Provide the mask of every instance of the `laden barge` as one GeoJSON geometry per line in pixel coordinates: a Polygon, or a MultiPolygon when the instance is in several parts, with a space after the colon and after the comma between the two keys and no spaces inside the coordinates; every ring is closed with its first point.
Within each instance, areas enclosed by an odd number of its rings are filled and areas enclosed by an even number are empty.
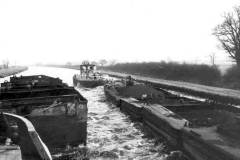
{"type": "Polygon", "coordinates": [[[129,76],[127,80],[117,81],[111,83],[104,86],[104,90],[108,98],[117,104],[120,109],[130,115],[131,118],[142,121],[147,127],[154,131],[154,135],[160,135],[166,137],[172,146],[182,150],[185,153],[192,159],[201,160],[240,160],[240,142],[239,138],[240,126],[240,109],[232,106],[228,106],[215,103],[206,102],[202,102],[174,95],[162,89],[156,89],[148,85],[133,82],[129,76]]]}
{"type": "Polygon", "coordinates": [[[84,87],[89,88],[93,88],[99,86],[104,85],[104,81],[101,74],[95,71],[96,66],[87,62],[83,62],[82,66],[81,64],[80,67],[80,74],[77,74],[73,76],[73,82],[74,86],[84,87]]]}
{"type": "Polygon", "coordinates": [[[80,144],[86,145],[87,133],[87,100],[77,91],[72,87],[70,87],[65,84],[59,79],[46,76],[42,75],[38,75],[34,76],[12,77],[9,82],[5,82],[0,86],[2,86],[0,94],[0,110],[2,111],[14,113],[25,117],[31,121],[42,139],[46,144],[49,148],[51,152],[55,148],[61,148],[67,145],[76,146],[80,144]]]}

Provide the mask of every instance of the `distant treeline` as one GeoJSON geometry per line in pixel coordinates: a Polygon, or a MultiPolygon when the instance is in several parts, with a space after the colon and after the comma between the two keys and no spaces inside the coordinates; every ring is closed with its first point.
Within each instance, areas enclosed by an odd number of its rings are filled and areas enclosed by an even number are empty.
{"type": "Polygon", "coordinates": [[[173,62],[168,63],[164,62],[150,62],[146,63],[119,63],[114,65],[108,66],[103,67],[103,69],[119,72],[123,72],[133,74],[148,76],[170,80],[185,81],[210,85],[213,85],[221,79],[221,74],[219,70],[216,66],[201,65],[189,64],[181,64],[173,62]]]}
{"type": "MultiPolygon", "coordinates": [[[[154,62],[132,63],[118,63],[114,65],[104,66],[98,66],[98,69],[100,69],[112,71],[132,74],[164,79],[170,80],[183,81],[201,84],[222,87],[236,89],[240,89],[240,69],[235,66],[228,69],[223,76],[217,66],[211,66],[203,64],[199,65],[200,64],[190,64],[184,63],[182,64],[174,62],[168,62],[161,61],[163,62],[154,62]]],[[[79,65],[48,65],[46,66],[56,67],[76,69],[79,69],[79,65]]]]}
{"type": "Polygon", "coordinates": [[[183,64],[172,62],[166,63],[168,62],[147,62],[145,63],[119,63],[114,65],[106,66],[102,67],[102,69],[107,70],[118,72],[122,72],[132,74],[139,75],[148,76],[156,78],[160,78],[170,80],[183,81],[202,84],[214,86],[217,86],[231,88],[237,89],[235,88],[240,88],[240,70],[236,67],[230,68],[225,75],[221,75],[221,73],[217,66],[211,66],[203,64],[199,65],[200,64],[189,64],[183,63],[183,64]]]}

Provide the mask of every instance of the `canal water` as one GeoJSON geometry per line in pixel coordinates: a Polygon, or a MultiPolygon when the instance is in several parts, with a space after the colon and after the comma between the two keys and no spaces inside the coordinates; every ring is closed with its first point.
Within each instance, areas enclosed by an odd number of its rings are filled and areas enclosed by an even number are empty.
{"type": "MultiPolygon", "coordinates": [[[[165,160],[169,152],[169,148],[163,140],[156,140],[147,135],[143,130],[143,127],[141,123],[131,121],[128,116],[124,114],[114,105],[106,100],[102,86],[92,89],[88,89],[76,88],[82,95],[88,99],[88,134],[87,147],[79,146],[75,151],[80,153],[78,157],[78,155],[73,156],[71,159],[81,159],[84,151],[85,159],[101,160],[110,159],[117,159],[140,160],[157,159],[161,160],[165,160]]],[[[73,86],[72,78],[74,74],[78,73],[77,70],[57,68],[41,67],[29,67],[28,70],[17,75],[37,75],[42,74],[54,77],[58,77],[62,79],[66,84],[73,86]]],[[[8,76],[7,78],[1,79],[1,81],[8,80],[8,76]]],[[[66,150],[62,151],[65,152],[66,150]]]]}

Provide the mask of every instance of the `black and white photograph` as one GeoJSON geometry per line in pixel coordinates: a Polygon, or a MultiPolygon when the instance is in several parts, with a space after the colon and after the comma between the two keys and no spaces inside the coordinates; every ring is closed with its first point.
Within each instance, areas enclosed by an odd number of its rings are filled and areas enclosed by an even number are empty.
{"type": "Polygon", "coordinates": [[[240,0],[97,0],[0,0],[0,160],[240,160],[240,0]]]}

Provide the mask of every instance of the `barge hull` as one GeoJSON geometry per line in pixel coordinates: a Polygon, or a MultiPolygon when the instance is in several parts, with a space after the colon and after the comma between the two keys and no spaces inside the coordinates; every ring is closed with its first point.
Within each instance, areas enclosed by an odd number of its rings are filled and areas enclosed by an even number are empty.
{"type": "Polygon", "coordinates": [[[109,89],[108,86],[105,85],[104,87],[104,91],[107,99],[109,100],[118,106],[120,99],[120,97],[116,95],[116,93],[109,89]]]}
{"type": "Polygon", "coordinates": [[[179,130],[173,128],[168,122],[164,120],[155,113],[150,109],[146,108],[143,108],[142,114],[142,118],[144,123],[145,124],[155,132],[160,135],[165,137],[172,146],[179,146],[179,142],[181,141],[181,134],[179,130]]]}
{"type": "Polygon", "coordinates": [[[87,133],[87,122],[82,122],[78,120],[78,118],[62,115],[60,116],[40,116],[30,117],[29,119],[33,124],[44,142],[46,143],[49,148],[61,147],[65,147],[67,143],[68,144],[72,146],[76,146],[80,144],[82,144],[86,145],[87,133]]]}
{"type": "MultiPolygon", "coordinates": [[[[15,155],[14,158],[13,155],[0,155],[0,159],[4,157],[4,156],[8,156],[7,157],[6,159],[10,159],[11,157],[15,160],[15,159],[22,160],[35,160],[39,159],[48,160],[52,160],[52,158],[48,149],[39,136],[31,122],[27,119],[23,117],[14,114],[8,113],[3,113],[3,116],[5,116],[7,121],[8,122],[15,123],[17,124],[19,140],[18,143],[20,147],[21,152],[19,156],[19,152],[18,154],[19,149],[17,148],[13,151],[17,151],[15,152],[10,152],[10,153],[15,155]]],[[[11,137],[11,133],[8,131],[10,135],[8,136],[11,137]]]]}
{"type": "Polygon", "coordinates": [[[135,102],[136,100],[131,98],[129,99],[125,98],[121,98],[119,101],[119,104],[118,104],[120,108],[120,110],[128,114],[129,116],[130,114],[131,119],[139,121],[143,120],[142,119],[142,106],[138,104],[134,104],[134,100],[135,102]]]}
{"type": "Polygon", "coordinates": [[[3,100],[0,104],[1,111],[13,113],[27,117],[34,125],[39,134],[50,149],[57,147],[63,147],[67,145],[75,146],[81,144],[86,145],[87,135],[87,111],[88,113],[87,105],[87,101],[82,97],[76,93],[71,95],[53,96],[25,98],[12,99],[8,99],[3,100]]]}
{"type": "MultiPolygon", "coordinates": [[[[167,103],[163,106],[156,104],[144,104],[140,102],[131,101],[132,98],[124,98],[120,97],[118,93],[113,87],[109,86],[105,86],[104,88],[107,98],[118,103],[116,105],[120,105],[121,110],[122,110],[134,118],[137,116],[139,116],[145,126],[150,129],[154,136],[165,137],[171,145],[181,150],[185,153],[192,159],[199,160],[239,160],[239,147],[235,148],[230,144],[226,144],[230,142],[222,139],[223,142],[219,142],[215,140],[207,140],[202,137],[202,135],[198,134],[191,125],[193,125],[190,117],[194,117],[194,112],[192,113],[189,111],[194,111],[201,114],[200,110],[215,110],[220,109],[228,111],[232,111],[229,107],[225,107],[206,103],[194,101],[180,98],[181,100],[179,104],[169,104],[167,103]],[[191,116],[185,119],[180,116],[188,112],[191,116]],[[142,107],[139,107],[139,104],[142,104],[142,107]],[[190,121],[186,120],[190,118],[190,121]],[[222,145],[218,144],[222,143],[222,145]]],[[[209,122],[212,118],[208,118],[209,122]]],[[[200,127],[196,129],[200,129],[201,125],[200,127]]],[[[205,121],[202,122],[205,123],[205,121]]]]}

